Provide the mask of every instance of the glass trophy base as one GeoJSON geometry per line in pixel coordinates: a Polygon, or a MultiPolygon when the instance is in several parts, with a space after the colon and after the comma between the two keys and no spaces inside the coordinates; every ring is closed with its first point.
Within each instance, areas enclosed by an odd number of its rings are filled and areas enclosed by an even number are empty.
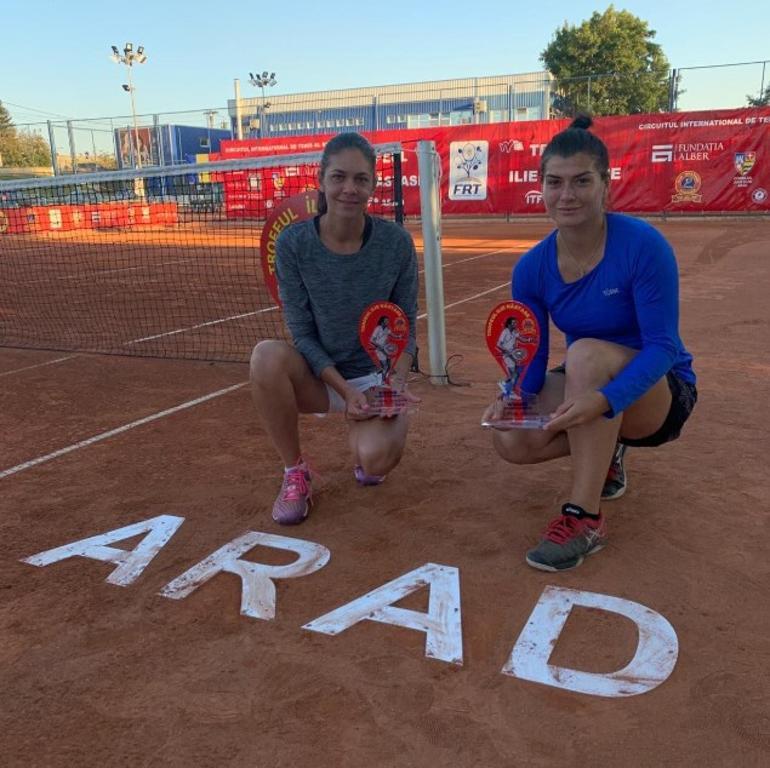
{"type": "Polygon", "coordinates": [[[500,397],[497,402],[497,406],[493,414],[481,422],[482,426],[499,430],[522,429],[542,429],[550,420],[551,414],[540,412],[538,400],[535,395],[525,395],[514,393],[513,395],[500,397]]]}
{"type": "Polygon", "coordinates": [[[384,417],[390,417],[416,410],[416,404],[407,398],[402,393],[387,386],[378,386],[368,391],[367,395],[369,402],[369,412],[373,415],[384,417]]]}

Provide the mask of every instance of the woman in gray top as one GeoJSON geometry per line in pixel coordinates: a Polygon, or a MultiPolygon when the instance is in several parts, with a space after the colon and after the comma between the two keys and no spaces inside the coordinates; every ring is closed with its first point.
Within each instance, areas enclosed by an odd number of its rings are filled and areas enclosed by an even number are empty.
{"type": "Polygon", "coordinates": [[[276,244],[276,273],[285,318],[294,346],[273,339],[258,343],[252,354],[250,374],[253,399],[265,427],[285,465],[283,485],[273,507],[273,518],[283,525],[303,522],[312,503],[311,474],[301,454],[297,414],[343,412],[347,418],[356,480],[363,485],[377,484],[398,464],[405,444],[408,422],[406,413],[390,418],[372,417],[365,392],[381,382],[373,363],[358,339],[360,314],[374,301],[390,301],[401,307],[409,319],[409,342],[391,374],[391,383],[413,401],[418,400],[406,391],[406,379],[415,350],[417,267],[414,245],[408,232],[396,224],[367,214],[368,202],[376,186],[376,155],[370,144],[357,133],[343,133],[326,143],[319,168],[319,216],[293,225],[280,234],[276,244]]]}

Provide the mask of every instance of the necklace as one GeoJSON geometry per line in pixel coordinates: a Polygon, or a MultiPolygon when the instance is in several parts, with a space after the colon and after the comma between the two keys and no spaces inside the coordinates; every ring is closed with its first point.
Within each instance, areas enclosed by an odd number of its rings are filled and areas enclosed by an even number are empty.
{"type": "Polygon", "coordinates": [[[604,234],[605,224],[603,219],[602,224],[597,238],[588,254],[588,258],[584,261],[577,259],[566,244],[560,232],[558,238],[559,251],[568,257],[578,274],[577,279],[580,279],[588,273],[595,265],[596,256],[604,238],[604,234]]]}

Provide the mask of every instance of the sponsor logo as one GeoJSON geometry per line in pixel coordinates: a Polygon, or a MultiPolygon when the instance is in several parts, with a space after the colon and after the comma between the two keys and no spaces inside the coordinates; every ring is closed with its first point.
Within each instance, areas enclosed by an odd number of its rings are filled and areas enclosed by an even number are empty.
{"type": "Polygon", "coordinates": [[[520,140],[514,139],[508,139],[510,140],[500,141],[498,147],[500,152],[507,154],[514,152],[524,151],[524,144],[520,140]]]}
{"type": "Polygon", "coordinates": [[[614,295],[616,295],[620,293],[619,288],[607,288],[603,289],[603,295],[608,297],[614,295]]]}
{"type": "Polygon", "coordinates": [[[724,142],[704,142],[673,144],[656,144],[651,147],[651,163],[658,163],[704,161],[710,161],[714,155],[724,151],[724,142]]]}
{"type": "Polygon", "coordinates": [[[523,170],[513,170],[509,171],[508,178],[509,183],[520,183],[533,184],[538,183],[539,177],[539,171],[535,169],[525,169],[523,170]]]}
{"type": "Polygon", "coordinates": [[[539,190],[529,190],[525,195],[525,201],[527,205],[535,205],[542,204],[543,200],[542,192],[539,190]]]}
{"type": "Polygon", "coordinates": [[[734,186],[741,188],[745,188],[751,186],[753,182],[753,178],[749,174],[756,164],[756,152],[736,152],[734,155],[734,167],[738,174],[733,179],[734,186]]]}
{"type": "Polygon", "coordinates": [[[746,176],[754,166],[756,162],[756,152],[737,152],[734,156],[734,165],[736,170],[740,176],[746,176]]]}
{"type": "Polygon", "coordinates": [[[752,191],[751,198],[753,202],[759,204],[763,204],[767,202],[768,198],[768,192],[763,188],[758,188],[752,191]]]}
{"type": "Polygon", "coordinates": [[[450,142],[449,181],[449,200],[485,200],[487,196],[488,156],[488,141],[478,141],[450,142]]]}
{"type": "Polygon", "coordinates": [[[660,144],[652,146],[651,161],[653,163],[673,162],[673,144],[660,144]]]}
{"type": "Polygon", "coordinates": [[[676,193],[671,197],[672,202],[702,202],[702,197],[700,191],[702,184],[701,175],[694,171],[688,170],[678,174],[675,180],[675,185],[676,193]]]}
{"type": "MultiPolygon", "coordinates": [[[[540,175],[539,170],[535,169],[522,169],[520,170],[510,170],[508,173],[508,183],[513,184],[526,184],[530,185],[539,183],[540,175]]],[[[611,167],[609,171],[611,181],[621,180],[622,175],[622,167],[611,167]]]]}

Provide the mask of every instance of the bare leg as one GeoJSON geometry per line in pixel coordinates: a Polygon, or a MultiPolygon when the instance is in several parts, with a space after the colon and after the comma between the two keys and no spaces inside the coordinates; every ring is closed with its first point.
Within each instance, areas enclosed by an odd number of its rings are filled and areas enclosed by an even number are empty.
{"type": "MultiPolygon", "coordinates": [[[[600,417],[568,431],[569,451],[572,457],[573,481],[569,500],[593,514],[598,514],[602,489],[619,432],[630,437],[641,437],[651,434],[661,426],[669,410],[671,398],[665,376],[625,412],[613,418],[600,417]]],[[[587,391],[600,388],[620,372],[638,352],[616,344],[592,339],[583,339],[573,343],[568,350],[565,389],[565,398],[573,398],[587,391]]]]}
{"type": "MultiPolygon", "coordinates": [[[[598,515],[601,493],[618,435],[621,416],[610,419],[603,416],[567,431],[569,450],[572,457],[572,486],[568,501],[580,506],[590,513],[598,515]]],[[[565,399],[573,398],[587,391],[601,387],[610,379],[607,370],[608,362],[603,355],[585,345],[581,345],[571,355],[568,350],[565,390],[565,399]]],[[[580,343],[576,341],[570,349],[580,343]]]]}
{"type": "Polygon", "coordinates": [[[349,421],[349,443],[355,462],[361,465],[366,475],[384,475],[391,471],[400,461],[405,445],[408,426],[408,415],[404,413],[390,419],[375,418],[364,421],[349,421]]]}
{"type": "MultiPolygon", "coordinates": [[[[495,448],[502,458],[516,464],[537,463],[569,455],[573,457],[573,482],[569,499],[591,513],[598,513],[600,496],[619,431],[625,437],[640,438],[654,433],[663,423],[670,407],[671,397],[667,382],[664,376],[643,396],[619,416],[609,420],[602,416],[589,423],[556,435],[534,430],[495,431],[493,437],[495,448]]],[[[572,343],[567,354],[567,374],[549,373],[539,397],[545,411],[552,410],[566,398],[576,396],[590,389],[598,389],[619,373],[638,352],[620,345],[593,339],[583,339],[572,343]]]]}
{"type": "Polygon", "coordinates": [[[251,359],[250,372],[251,390],[254,403],[267,432],[286,466],[293,466],[301,456],[298,423],[298,413],[323,413],[328,410],[329,400],[325,384],[313,374],[301,354],[292,347],[281,341],[270,340],[261,342],[254,348],[251,359]]]}

